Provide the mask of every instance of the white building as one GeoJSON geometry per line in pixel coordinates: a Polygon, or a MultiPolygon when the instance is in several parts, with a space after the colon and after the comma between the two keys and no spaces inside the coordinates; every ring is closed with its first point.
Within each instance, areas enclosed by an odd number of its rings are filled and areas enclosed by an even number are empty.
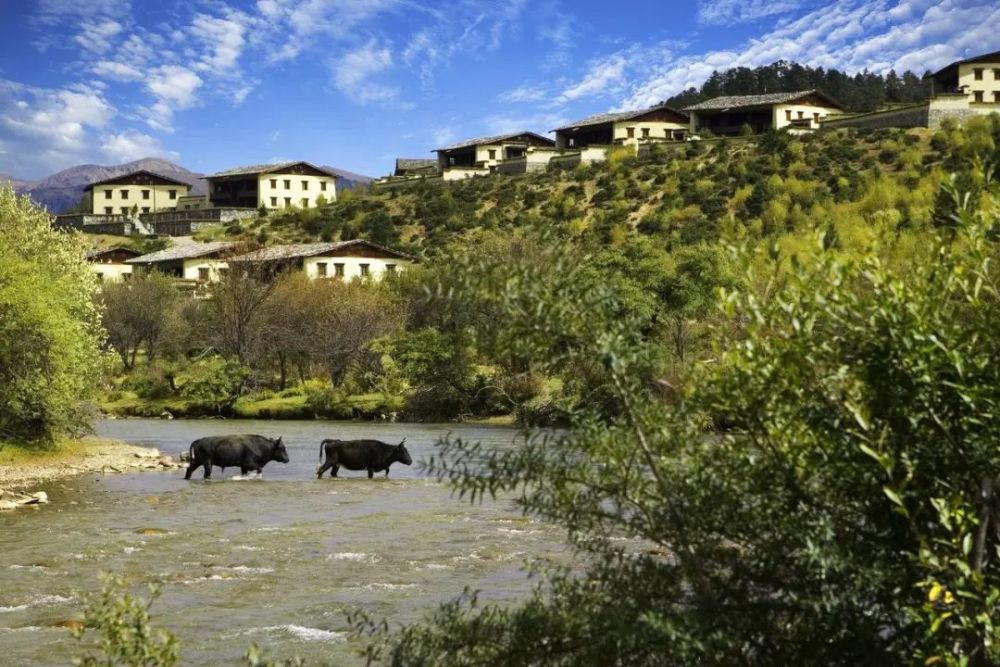
{"type": "Polygon", "coordinates": [[[413,257],[363,240],[352,240],[340,242],[288,244],[270,246],[230,258],[229,263],[234,267],[241,263],[263,265],[275,273],[290,271],[302,271],[311,279],[327,278],[380,280],[386,275],[404,270],[414,263],[413,257]]]}
{"type": "Polygon", "coordinates": [[[773,129],[791,128],[803,130],[816,130],[826,118],[844,113],[843,106],[817,89],[796,92],[716,97],[688,107],[684,110],[690,114],[690,132],[694,134],[708,130],[717,136],[738,136],[746,127],[758,134],[773,129]]]}
{"type": "Polygon", "coordinates": [[[228,270],[227,257],[232,254],[236,244],[229,242],[211,242],[209,243],[186,243],[152,253],[127,260],[128,264],[146,271],[158,271],[172,277],[201,284],[215,282],[228,270]]]}
{"type": "Polygon", "coordinates": [[[333,202],[336,198],[336,181],[339,177],[335,172],[301,161],[240,167],[210,175],[206,179],[209,185],[209,197],[214,207],[234,207],[280,209],[297,207],[302,208],[316,207],[319,202],[333,202]]]}
{"type": "Polygon", "coordinates": [[[190,188],[189,184],[144,170],[138,171],[89,184],[85,189],[90,201],[91,213],[95,215],[130,215],[133,210],[138,213],[151,213],[176,208],[179,199],[188,195],[190,188]]]}

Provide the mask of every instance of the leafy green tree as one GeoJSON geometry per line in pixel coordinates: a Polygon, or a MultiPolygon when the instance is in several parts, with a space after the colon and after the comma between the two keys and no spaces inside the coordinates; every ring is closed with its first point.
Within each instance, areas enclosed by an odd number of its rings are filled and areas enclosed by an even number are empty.
{"type": "Polygon", "coordinates": [[[180,317],[177,311],[179,295],[170,278],[158,272],[136,275],[132,280],[105,284],[100,291],[100,303],[102,307],[102,323],[107,333],[107,341],[119,356],[125,369],[130,369],[134,366],[139,349],[144,347],[148,361],[155,359],[171,330],[179,326],[180,317]]]}
{"type": "Polygon", "coordinates": [[[105,360],[101,352],[103,334],[94,297],[98,282],[84,259],[84,247],[76,236],[50,230],[48,213],[32,204],[27,197],[19,198],[9,187],[0,187],[0,440],[9,440],[47,443],[62,433],[86,426],[79,405],[93,394],[102,375],[105,360]]]}
{"type": "MultiPolygon", "coordinates": [[[[529,434],[523,447],[496,452],[462,440],[446,439],[432,469],[468,499],[511,493],[523,511],[564,526],[579,558],[573,569],[551,569],[531,600],[511,608],[482,603],[471,593],[441,608],[425,623],[389,633],[362,615],[355,619],[359,631],[375,634],[368,657],[399,665],[550,664],[554,665],[909,664],[994,665],[1000,660],[1000,631],[994,624],[1000,593],[1000,448],[1000,282],[986,222],[964,214],[953,239],[939,240],[934,261],[896,271],[883,264],[876,249],[850,260],[827,250],[806,264],[793,262],[788,277],[763,300],[749,287],[724,293],[719,355],[680,387],[666,387],[649,376],[658,356],[654,345],[636,333],[635,318],[623,314],[614,290],[592,283],[574,263],[555,260],[543,283],[537,268],[506,259],[506,269],[488,265],[470,273],[465,289],[492,295],[506,316],[505,340],[549,369],[584,363],[600,363],[621,407],[615,416],[582,405],[572,416],[571,429],[562,435],[529,434]]],[[[749,257],[747,286],[758,283],[749,257]]]]}

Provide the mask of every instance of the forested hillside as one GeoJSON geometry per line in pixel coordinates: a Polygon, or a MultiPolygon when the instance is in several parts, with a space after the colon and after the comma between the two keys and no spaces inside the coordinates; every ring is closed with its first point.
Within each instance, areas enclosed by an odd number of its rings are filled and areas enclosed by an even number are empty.
{"type": "Polygon", "coordinates": [[[819,89],[843,104],[848,111],[859,112],[872,111],[886,104],[912,103],[928,98],[929,87],[921,76],[910,71],[898,75],[894,69],[883,75],[865,71],[852,76],[836,69],[815,68],[788,61],[778,61],[772,64],[755,68],[739,67],[713,73],[700,88],[690,88],[666,100],[669,105],[682,108],[716,96],[772,93],[819,89]]]}

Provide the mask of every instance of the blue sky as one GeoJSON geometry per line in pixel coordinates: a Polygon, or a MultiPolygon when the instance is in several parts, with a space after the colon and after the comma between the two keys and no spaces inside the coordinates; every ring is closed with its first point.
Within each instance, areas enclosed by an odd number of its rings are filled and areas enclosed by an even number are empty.
{"type": "Polygon", "coordinates": [[[427,157],[432,149],[468,137],[524,129],[546,132],[559,124],[597,112],[646,106],[691,85],[699,85],[714,69],[767,64],[779,58],[854,71],[926,71],[963,57],[1000,49],[1000,3],[996,0],[646,0],[0,0],[0,172],[33,179],[81,162],[112,164],[147,156],[166,157],[196,171],[211,172],[238,165],[298,158],[373,175],[389,173],[394,156],[427,157]]]}

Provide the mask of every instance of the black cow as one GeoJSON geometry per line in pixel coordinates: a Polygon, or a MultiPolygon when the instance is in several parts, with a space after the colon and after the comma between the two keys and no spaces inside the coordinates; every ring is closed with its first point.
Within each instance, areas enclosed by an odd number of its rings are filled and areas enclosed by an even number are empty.
{"type": "Polygon", "coordinates": [[[271,460],[289,463],[289,458],[281,437],[272,439],[257,435],[229,435],[205,437],[194,441],[190,447],[190,462],[185,475],[185,479],[190,479],[192,472],[200,466],[204,466],[204,479],[210,479],[213,465],[224,469],[228,467],[239,467],[243,476],[251,469],[261,474],[263,466],[271,460]]]}
{"type": "Polygon", "coordinates": [[[331,469],[331,477],[336,477],[338,470],[341,466],[349,470],[367,470],[369,479],[373,478],[375,472],[384,471],[387,478],[391,464],[397,461],[406,465],[412,465],[412,459],[404,446],[405,438],[397,446],[379,441],[366,439],[349,441],[326,439],[321,442],[319,455],[322,462],[324,450],[327,458],[321,466],[317,464],[317,478],[321,478],[326,469],[331,469]]]}

